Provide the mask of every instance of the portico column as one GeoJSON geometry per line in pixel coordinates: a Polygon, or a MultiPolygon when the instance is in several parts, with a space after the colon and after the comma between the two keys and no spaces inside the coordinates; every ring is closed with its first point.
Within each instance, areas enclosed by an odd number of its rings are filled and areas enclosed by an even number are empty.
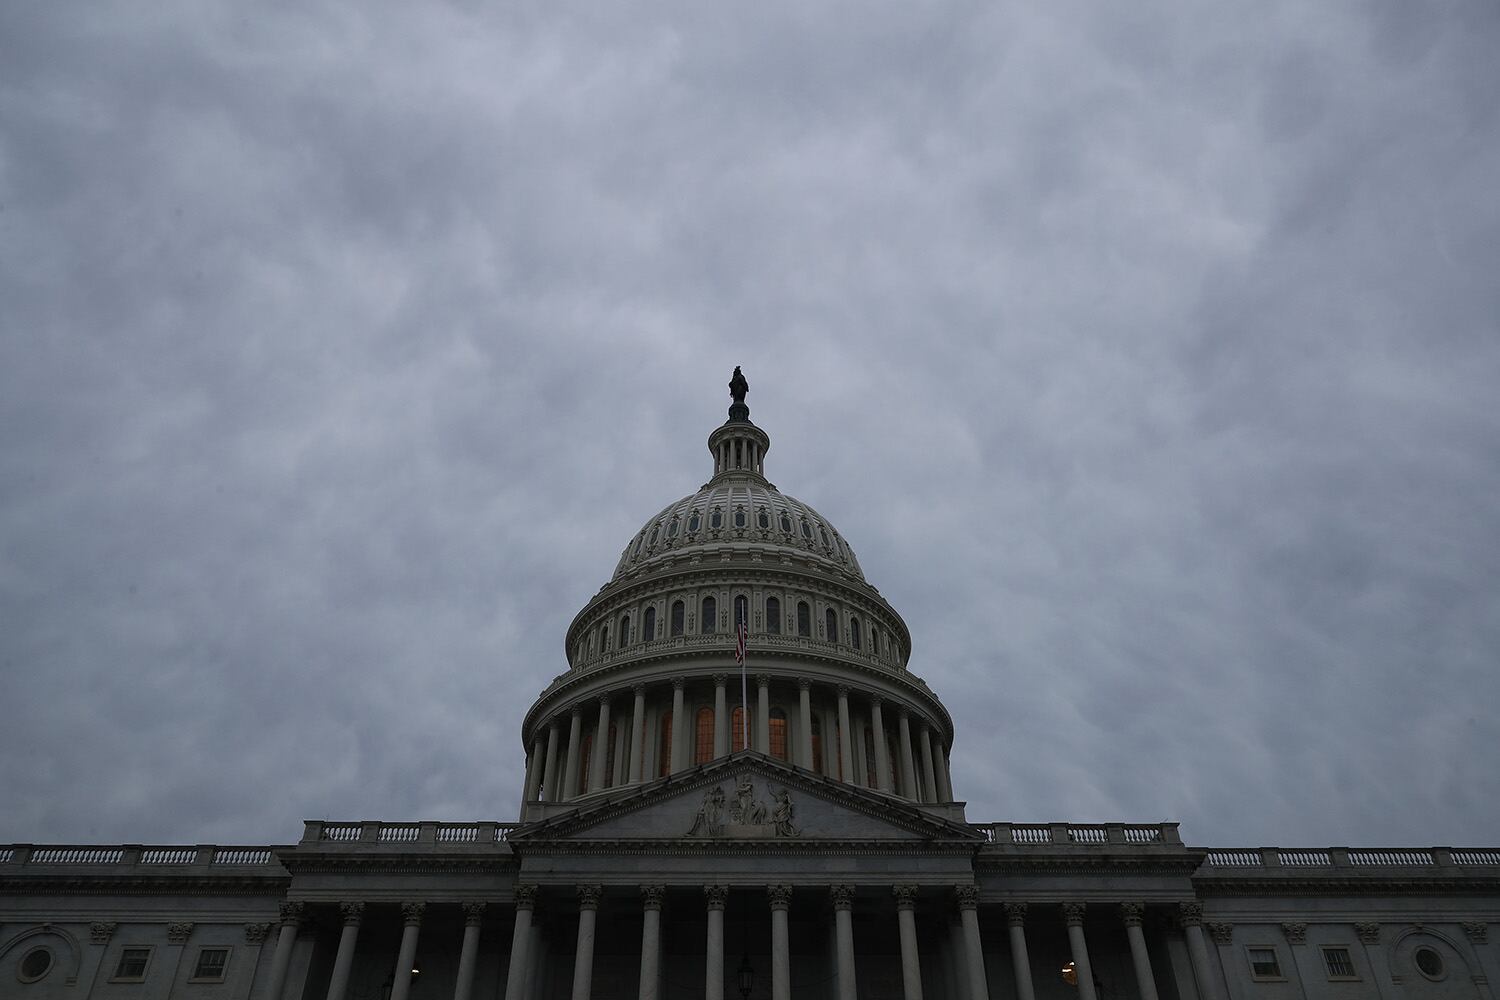
{"type": "Polygon", "coordinates": [[[602,895],[602,885],[578,885],[579,917],[575,962],[571,994],[572,1000],[590,1000],[594,944],[595,946],[597,909],[602,895]]]}
{"type": "Polygon", "coordinates": [[[838,722],[839,729],[840,775],[840,780],[850,783],[854,783],[854,763],[848,697],[850,689],[848,685],[838,685],[837,690],[838,722]]]}
{"type": "Polygon", "coordinates": [[[640,888],[643,907],[643,932],[641,950],[639,992],[639,1000],[656,1000],[659,990],[659,963],[661,951],[660,938],[660,916],[665,890],[663,885],[647,885],[640,888]]]}
{"type": "Polygon", "coordinates": [[[559,801],[573,798],[578,795],[579,780],[582,706],[572,708],[565,771],[560,792],[559,801]]]}
{"type": "Polygon", "coordinates": [[[598,699],[599,706],[598,717],[590,762],[590,772],[588,780],[588,791],[593,792],[605,787],[606,764],[609,753],[608,743],[611,708],[611,700],[607,694],[598,699]]]}
{"type": "Polygon", "coordinates": [[[560,723],[553,721],[548,728],[546,759],[543,776],[542,790],[545,800],[551,802],[559,800],[559,761],[560,723]]]}
{"type": "Polygon", "coordinates": [[[706,967],[705,1000],[724,1000],[724,912],[727,900],[728,888],[722,885],[705,885],[704,890],[707,907],[706,967]]]}
{"type": "Polygon", "coordinates": [[[800,728],[801,738],[799,752],[802,766],[810,770],[816,770],[816,763],[813,759],[812,738],[812,717],[810,701],[810,692],[811,682],[805,678],[798,678],[799,696],[799,711],[801,723],[800,728]]]}
{"type": "Polygon", "coordinates": [[[1144,904],[1139,902],[1125,902],[1120,905],[1121,916],[1125,926],[1140,996],[1144,1000],[1158,1000],[1158,997],[1142,928],[1144,904]]]}
{"type": "Polygon", "coordinates": [[[935,749],[935,764],[938,780],[942,790],[941,794],[943,801],[953,802],[955,797],[953,792],[949,759],[942,744],[941,736],[939,736],[935,749]]]}
{"type": "Polygon", "coordinates": [[[920,965],[914,915],[914,906],[918,888],[912,885],[898,885],[891,888],[897,903],[899,932],[903,982],[903,992],[905,1000],[922,1000],[922,989],[920,965]]]}
{"type": "Polygon", "coordinates": [[[977,917],[977,909],[979,898],[979,888],[973,884],[956,887],[956,898],[963,930],[964,949],[966,957],[969,1000],[989,1000],[981,937],[977,917]]]}
{"type": "Polygon", "coordinates": [[[898,735],[901,758],[900,763],[903,772],[901,776],[901,794],[914,801],[920,798],[914,759],[908,711],[901,709],[898,716],[898,735]]]}
{"type": "Polygon", "coordinates": [[[343,1000],[346,993],[364,907],[364,902],[347,902],[339,904],[343,920],[343,926],[327,995],[327,1000],[343,1000]]]}
{"type": "Polygon", "coordinates": [[[505,1000],[524,1000],[526,983],[530,972],[530,962],[532,951],[532,921],[538,886],[530,884],[519,884],[514,887],[515,919],[507,976],[505,1000]]]}
{"type": "Polygon", "coordinates": [[[771,751],[770,745],[769,692],[769,675],[761,674],[755,678],[758,691],[758,712],[756,722],[756,748],[762,752],[769,755],[771,751]]]}
{"type": "Polygon", "coordinates": [[[672,679],[673,694],[671,759],[669,773],[676,773],[684,768],[687,758],[684,734],[686,730],[685,723],[684,692],[686,679],[680,676],[672,679]]]}
{"type": "Polygon", "coordinates": [[[462,941],[454,1000],[470,1000],[472,992],[482,920],[488,904],[484,901],[465,901],[460,904],[465,916],[465,926],[462,941]]]}
{"type": "Polygon", "coordinates": [[[836,953],[838,992],[838,1000],[857,1000],[854,944],[852,930],[852,899],[855,889],[849,885],[835,885],[830,887],[830,895],[835,914],[836,953]]]}
{"type": "Polygon", "coordinates": [[[411,976],[415,959],[421,923],[426,904],[421,902],[410,902],[401,904],[403,919],[403,931],[393,978],[391,1000],[407,1000],[410,992],[411,976]]]}
{"type": "Polygon", "coordinates": [[[720,673],[714,675],[715,695],[714,755],[716,759],[727,755],[730,751],[730,723],[727,705],[726,689],[727,675],[720,673]]]}
{"type": "Polygon", "coordinates": [[[1179,903],[1179,914],[1187,940],[1190,958],[1198,988],[1202,1000],[1218,1000],[1219,992],[1216,986],[1202,931],[1203,906],[1200,902],[1193,901],[1179,903]]]}
{"type": "Polygon", "coordinates": [[[871,699],[871,722],[874,739],[875,766],[878,788],[883,791],[891,791],[892,787],[889,769],[889,755],[882,715],[882,699],[875,697],[871,699]]]}
{"type": "Polygon", "coordinates": [[[630,741],[629,781],[637,785],[642,781],[644,746],[645,684],[636,684],[633,689],[634,698],[633,719],[630,741]]]}
{"type": "Polygon", "coordinates": [[[1024,902],[1011,902],[1003,904],[1007,920],[1016,988],[1018,1000],[1035,1000],[1024,928],[1028,905],[1024,902]]]}
{"type": "Polygon", "coordinates": [[[527,772],[527,780],[525,788],[525,802],[536,801],[539,796],[539,790],[542,784],[545,765],[545,742],[539,734],[533,742],[532,752],[527,772]]]}
{"type": "Polygon", "coordinates": [[[772,914],[772,1000],[791,1000],[790,980],[788,914],[792,888],[788,885],[771,885],[767,887],[772,914]]]}
{"type": "Polygon", "coordinates": [[[301,901],[285,901],[280,904],[281,924],[273,957],[270,978],[270,983],[266,996],[268,1000],[282,1000],[286,980],[293,949],[305,914],[305,904],[301,901]]]}
{"type": "Polygon", "coordinates": [[[1081,903],[1064,903],[1063,908],[1071,952],[1080,996],[1085,1000],[1097,1000],[1083,927],[1083,921],[1087,904],[1081,903]]]}
{"type": "Polygon", "coordinates": [[[929,726],[923,722],[919,731],[918,743],[920,750],[922,772],[925,780],[923,801],[934,803],[942,800],[936,778],[931,741],[931,734],[929,726]]]}

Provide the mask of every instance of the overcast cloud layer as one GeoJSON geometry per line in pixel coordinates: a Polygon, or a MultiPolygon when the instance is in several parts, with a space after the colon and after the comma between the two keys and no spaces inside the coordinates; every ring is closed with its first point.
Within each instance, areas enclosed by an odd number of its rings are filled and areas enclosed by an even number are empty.
{"type": "Polygon", "coordinates": [[[16,2],[0,12],[0,842],[292,842],[303,818],[514,819],[521,789],[521,713],[563,665],[562,634],[645,518],[709,477],[705,436],[724,417],[730,369],[744,365],[755,420],[772,435],[769,478],[832,518],[914,634],[913,666],[947,702],[957,726],[953,776],[973,820],[1178,821],[1195,845],[1493,845],[1500,841],[1500,511],[1500,8],[1491,2],[1040,3],[284,4],[161,2],[114,7],[16,2]]]}

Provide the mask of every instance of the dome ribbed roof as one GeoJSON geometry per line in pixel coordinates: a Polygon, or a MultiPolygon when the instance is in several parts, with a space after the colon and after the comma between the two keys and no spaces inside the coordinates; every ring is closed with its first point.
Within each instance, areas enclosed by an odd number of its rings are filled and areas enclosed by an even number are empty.
{"type": "Polygon", "coordinates": [[[666,561],[673,561],[709,550],[718,553],[725,545],[765,551],[775,556],[786,555],[805,561],[810,558],[863,582],[863,574],[851,548],[833,526],[808,504],[782,493],[757,474],[730,474],[717,477],[697,492],[674,502],[647,521],[625,548],[611,582],[666,561]]]}

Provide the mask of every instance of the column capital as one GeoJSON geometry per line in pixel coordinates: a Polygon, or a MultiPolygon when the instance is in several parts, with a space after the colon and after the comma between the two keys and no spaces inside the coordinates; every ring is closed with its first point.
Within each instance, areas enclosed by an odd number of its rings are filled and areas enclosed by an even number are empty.
{"type": "Polygon", "coordinates": [[[664,901],[665,885],[644,885],[640,887],[640,893],[644,910],[661,910],[664,901]]]}
{"type": "Polygon", "coordinates": [[[713,675],[713,682],[715,686],[721,688],[726,686],[728,679],[728,675],[725,673],[717,673],[713,675]]]}
{"type": "Polygon", "coordinates": [[[1145,906],[1143,902],[1121,902],[1119,907],[1123,924],[1127,927],[1138,927],[1142,925],[1145,906]]]}
{"type": "Polygon", "coordinates": [[[581,720],[584,705],[580,703],[572,706],[570,713],[572,720],[581,720]]]}
{"type": "Polygon", "coordinates": [[[1488,923],[1481,921],[1472,921],[1462,923],[1463,931],[1470,941],[1476,944],[1486,944],[1488,939],[1488,923]]]}
{"type": "Polygon", "coordinates": [[[772,911],[785,911],[789,906],[792,893],[792,886],[783,884],[767,885],[767,891],[772,911]]]}
{"type": "Polygon", "coordinates": [[[1356,922],[1355,928],[1361,943],[1365,945],[1379,945],[1381,936],[1381,925],[1377,922],[1356,922]]]}
{"type": "Polygon", "coordinates": [[[264,943],[273,925],[269,922],[257,922],[255,923],[245,923],[244,928],[246,945],[260,945],[264,943]]]}
{"type": "Polygon", "coordinates": [[[463,901],[461,907],[465,916],[465,926],[477,926],[481,924],[487,907],[487,901],[463,901]]]}
{"type": "Polygon", "coordinates": [[[919,890],[917,885],[892,885],[892,896],[896,899],[898,910],[908,910],[913,909],[919,890]]]}
{"type": "Polygon", "coordinates": [[[1201,902],[1193,901],[1179,902],[1179,919],[1184,927],[1201,925],[1203,916],[1203,906],[1201,902]]]}
{"type": "Polygon", "coordinates": [[[1227,922],[1206,922],[1205,926],[1216,945],[1229,945],[1232,941],[1234,924],[1227,922]]]}
{"type": "Polygon", "coordinates": [[[360,926],[365,906],[364,902],[341,902],[340,907],[344,926],[360,926]]]}
{"type": "Polygon", "coordinates": [[[423,902],[403,902],[401,906],[404,926],[420,926],[427,904],[423,902]]]}
{"type": "Polygon", "coordinates": [[[672,678],[670,683],[675,693],[676,692],[684,690],[686,683],[686,677],[680,675],[672,678]]]}
{"type": "Polygon", "coordinates": [[[642,697],[646,694],[647,686],[645,683],[637,683],[631,686],[633,694],[638,697],[642,697]]]}
{"type": "Polygon", "coordinates": [[[796,682],[799,691],[810,691],[813,682],[808,678],[804,677],[799,677],[796,682]]]}
{"type": "Polygon", "coordinates": [[[884,706],[887,704],[887,700],[881,695],[877,693],[870,693],[869,699],[872,710],[877,711],[883,711],[884,706]]]}
{"type": "Polygon", "coordinates": [[[530,910],[534,909],[538,893],[538,886],[534,884],[516,884],[513,890],[514,905],[517,910],[530,910]]]}
{"type": "Polygon", "coordinates": [[[843,684],[836,685],[836,693],[839,698],[846,699],[851,692],[851,685],[843,684]]]}
{"type": "Polygon", "coordinates": [[[770,681],[769,675],[761,673],[756,675],[755,680],[757,687],[762,688],[768,688],[770,681]]]}
{"type": "Polygon", "coordinates": [[[975,885],[959,885],[954,887],[954,895],[959,910],[976,910],[979,902],[979,887],[975,885]]]}
{"type": "Polygon", "coordinates": [[[1084,902],[1064,902],[1062,908],[1066,923],[1068,927],[1082,926],[1087,908],[1084,902]]]}
{"type": "Polygon", "coordinates": [[[306,904],[299,900],[282,901],[279,905],[279,915],[282,925],[300,926],[305,919],[306,904]]]}
{"type": "Polygon", "coordinates": [[[909,727],[910,713],[906,707],[903,706],[898,708],[898,718],[900,722],[907,723],[909,727]]]}
{"type": "Polygon", "coordinates": [[[1024,927],[1027,914],[1028,906],[1027,902],[1006,902],[1002,904],[1006,917],[1008,927],[1024,927]]]}
{"type": "Polygon", "coordinates": [[[597,704],[600,708],[611,708],[615,696],[613,692],[606,692],[597,696],[595,700],[597,704]]]}
{"type": "Polygon", "coordinates": [[[1302,945],[1306,943],[1306,936],[1307,924],[1303,922],[1283,922],[1281,927],[1289,945],[1302,945]]]}
{"type": "Polygon", "coordinates": [[[852,909],[852,901],[856,889],[851,885],[845,884],[837,884],[829,887],[829,893],[832,904],[836,911],[852,909]]]}
{"type": "Polygon", "coordinates": [[[580,910],[597,909],[602,898],[603,888],[600,884],[577,885],[576,890],[580,910]]]}
{"type": "Polygon", "coordinates": [[[703,889],[708,910],[724,910],[727,902],[728,887],[724,885],[705,885],[703,889]]]}
{"type": "Polygon", "coordinates": [[[167,924],[167,935],[169,944],[185,944],[192,932],[194,924],[190,922],[175,922],[167,924]]]}
{"type": "MultiPolygon", "coordinates": [[[[107,944],[111,938],[117,926],[117,922],[99,921],[90,923],[90,939],[92,944],[107,944]]],[[[301,906],[301,903],[295,905],[301,906]]]]}

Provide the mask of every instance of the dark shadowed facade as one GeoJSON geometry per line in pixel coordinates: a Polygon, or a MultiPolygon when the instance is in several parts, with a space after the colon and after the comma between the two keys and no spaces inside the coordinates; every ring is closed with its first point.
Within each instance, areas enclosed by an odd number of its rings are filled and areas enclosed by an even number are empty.
{"type": "Polygon", "coordinates": [[[309,822],[294,846],[0,846],[0,997],[70,1000],[239,1000],[582,1000],[589,997],[653,1000],[988,1000],[993,997],[1178,1000],[1447,997],[1492,999],[1500,957],[1488,927],[1500,917],[1500,848],[1203,848],[1184,846],[1175,824],[974,822],[950,782],[953,721],[935,692],[908,668],[913,645],[904,621],[867,580],[845,538],[815,509],[779,491],[764,475],[770,437],[750,420],[744,377],[735,369],[728,420],[709,435],[713,475],[700,490],[667,506],[629,540],[611,579],[575,618],[564,642],[569,666],[539,696],[521,726],[528,767],[519,822],[309,822]]]}

